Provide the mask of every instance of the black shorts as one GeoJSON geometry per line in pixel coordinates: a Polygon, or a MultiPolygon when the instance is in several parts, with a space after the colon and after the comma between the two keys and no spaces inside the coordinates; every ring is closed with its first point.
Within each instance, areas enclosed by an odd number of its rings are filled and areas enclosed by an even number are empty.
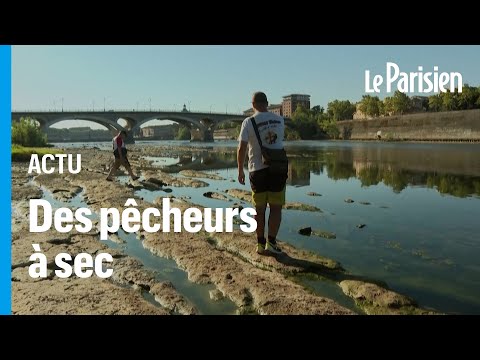
{"type": "Polygon", "coordinates": [[[258,193],[267,192],[280,192],[284,189],[286,184],[287,176],[270,175],[268,167],[267,168],[251,172],[250,172],[249,176],[251,187],[253,192],[258,193]]]}
{"type": "MultiPolygon", "coordinates": [[[[130,165],[130,164],[127,157],[127,151],[124,147],[122,151],[123,158],[124,162],[120,164],[125,165],[123,164],[131,166],[130,165]]],[[[120,160],[120,156],[118,150],[118,149],[114,151],[114,155],[115,159],[116,162],[120,160]]]]}
{"type": "MultiPolygon", "coordinates": [[[[127,149],[125,148],[121,148],[122,154],[125,159],[127,155],[127,149]]],[[[117,149],[113,151],[115,158],[119,158],[120,157],[119,152],[119,150],[117,149]]]]}

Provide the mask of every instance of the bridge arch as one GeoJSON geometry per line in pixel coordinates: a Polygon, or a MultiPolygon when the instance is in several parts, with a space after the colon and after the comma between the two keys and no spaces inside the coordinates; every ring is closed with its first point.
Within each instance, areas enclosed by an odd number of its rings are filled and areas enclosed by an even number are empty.
{"type": "MultiPolygon", "coordinates": [[[[139,130],[142,125],[154,120],[169,120],[177,123],[182,125],[186,127],[190,130],[191,137],[191,141],[199,140],[204,142],[206,139],[205,132],[206,134],[206,127],[202,122],[187,116],[177,115],[156,115],[154,116],[150,116],[136,122],[134,126],[129,130],[133,133],[139,130]]],[[[213,135],[212,138],[213,141],[213,135]]]]}
{"type": "Polygon", "coordinates": [[[221,124],[227,122],[234,122],[240,124],[241,124],[246,117],[244,116],[242,117],[234,118],[228,117],[230,118],[225,118],[218,120],[217,121],[213,123],[212,130],[214,130],[221,124]]]}
{"type": "Polygon", "coordinates": [[[48,128],[57,123],[62,121],[73,120],[81,120],[88,121],[104,126],[109,130],[117,132],[123,130],[127,130],[123,126],[112,120],[94,116],[85,116],[72,118],[71,116],[66,116],[62,117],[57,117],[54,119],[44,122],[43,127],[48,128]]]}
{"type": "Polygon", "coordinates": [[[141,120],[137,121],[131,130],[133,130],[150,121],[155,120],[170,120],[174,122],[176,122],[182,125],[186,126],[190,129],[194,126],[198,128],[203,126],[200,122],[196,120],[189,117],[174,115],[175,116],[169,115],[160,116],[156,115],[157,116],[153,116],[147,117],[141,120]]]}

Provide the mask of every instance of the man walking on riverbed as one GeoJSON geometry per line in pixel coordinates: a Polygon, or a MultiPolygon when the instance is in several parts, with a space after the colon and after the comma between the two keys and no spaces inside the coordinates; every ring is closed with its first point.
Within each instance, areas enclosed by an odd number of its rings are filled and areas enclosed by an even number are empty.
{"type": "Polygon", "coordinates": [[[252,105],[255,111],[254,115],[245,119],[242,123],[239,138],[239,143],[237,151],[238,181],[243,185],[245,184],[244,163],[246,153],[248,148],[248,164],[249,178],[252,190],[252,201],[257,213],[256,217],[257,225],[257,246],[256,251],[260,254],[266,251],[278,254],[281,250],[276,243],[276,237],[280,226],[282,207],[285,203],[285,191],[287,174],[273,174],[269,172],[269,166],[263,163],[261,147],[256,135],[253,122],[254,120],[263,146],[272,149],[283,149],[284,127],[284,118],[268,111],[268,105],[267,96],[262,92],[256,92],[252,99],[252,105]],[[270,208],[268,223],[268,239],[265,239],[265,215],[267,203],[270,208]]]}
{"type": "Polygon", "coordinates": [[[112,177],[115,173],[118,168],[122,165],[126,168],[129,174],[133,181],[137,180],[139,177],[134,175],[127,157],[127,151],[125,143],[125,139],[127,135],[126,130],[121,130],[118,135],[113,138],[113,151],[115,159],[114,162],[106,179],[108,181],[113,181],[112,177]]]}

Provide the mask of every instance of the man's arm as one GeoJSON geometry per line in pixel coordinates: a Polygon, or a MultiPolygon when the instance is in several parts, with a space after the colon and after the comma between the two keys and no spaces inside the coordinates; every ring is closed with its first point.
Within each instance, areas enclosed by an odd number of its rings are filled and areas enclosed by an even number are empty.
{"type": "Polygon", "coordinates": [[[244,185],[245,183],[244,164],[247,147],[247,142],[243,141],[239,141],[239,144],[237,150],[237,158],[238,176],[238,180],[240,184],[244,185]]]}

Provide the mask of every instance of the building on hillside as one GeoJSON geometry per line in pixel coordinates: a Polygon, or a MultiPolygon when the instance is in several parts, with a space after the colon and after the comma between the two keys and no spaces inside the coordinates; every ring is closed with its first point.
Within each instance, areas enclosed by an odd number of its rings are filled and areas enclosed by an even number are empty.
{"type": "Polygon", "coordinates": [[[283,113],[282,104],[273,104],[268,106],[268,111],[269,111],[280,116],[283,116],[283,113]]]}
{"type": "Polygon", "coordinates": [[[300,104],[306,109],[310,109],[310,95],[302,94],[291,94],[289,95],[283,96],[282,107],[282,116],[290,118],[300,104]]]}
{"type": "MultiPolygon", "coordinates": [[[[268,111],[269,111],[275,114],[282,116],[283,114],[282,108],[282,104],[273,104],[268,106],[268,111]]],[[[246,116],[252,116],[254,113],[255,112],[253,108],[250,108],[246,110],[242,113],[246,116]]]]}
{"type": "Polygon", "coordinates": [[[366,120],[374,118],[372,117],[367,115],[360,110],[360,102],[356,104],[356,110],[354,114],[353,115],[353,120],[366,120]]]}
{"type": "MultiPolygon", "coordinates": [[[[282,104],[273,104],[268,106],[269,111],[278,115],[290,118],[297,108],[300,105],[307,109],[310,109],[310,95],[300,94],[291,94],[283,97],[282,104]]],[[[248,108],[250,109],[244,111],[244,116],[251,116],[255,113],[253,108],[248,108]]]]}
{"type": "Polygon", "coordinates": [[[252,116],[254,113],[255,112],[253,108],[250,108],[246,110],[242,113],[246,116],[252,116]]]}
{"type": "Polygon", "coordinates": [[[429,101],[427,96],[412,96],[411,99],[412,103],[412,107],[411,112],[415,113],[419,112],[423,112],[427,111],[429,101]]]}
{"type": "Polygon", "coordinates": [[[164,140],[173,139],[174,137],[173,125],[159,125],[157,126],[149,126],[142,128],[141,129],[140,138],[161,139],[166,139],[164,140]]]}
{"type": "Polygon", "coordinates": [[[55,128],[51,127],[46,130],[47,137],[49,142],[76,141],[106,141],[110,140],[115,135],[112,132],[106,129],[92,129],[89,127],[61,128],[55,128]]]}

